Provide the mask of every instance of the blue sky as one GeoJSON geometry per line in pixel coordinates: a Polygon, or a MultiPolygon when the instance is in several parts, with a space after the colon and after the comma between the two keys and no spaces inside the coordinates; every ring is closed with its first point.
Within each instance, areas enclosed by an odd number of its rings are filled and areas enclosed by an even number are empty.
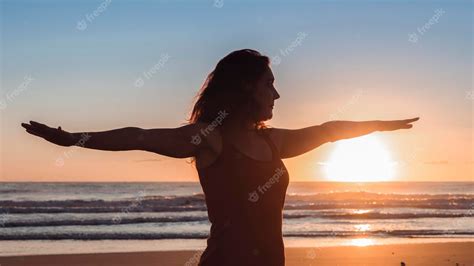
{"type": "MultiPolygon", "coordinates": [[[[208,74],[220,58],[235,49],[252,48],[271,57],[280,56],[282,63],[272,66],[281,98],[277,101],[274,118],[269,124],[278,127],[297,128],[325,122],[334,113],[344,120],[392,119],[421,116],[425,124],[411,136],[394,136],[386,141],[398,147],[395,158],[400,159],[417,140],[423,148],[419,161],[446,160],[451,162],[472,161],[472,153],[446,149],[442,145],[443,140],[456,138],[458,147],[472,147],[472,101],[466,97],[472,89],[472,22],[473,9],[470,1],[147,1],[20,1],[1,0],[1,98],[7,106],[1,111],[2,125],[2,175],[5,180],[16,180],[29,175],[45,179],[54,176],[60,179],[68,176],[67,171],[58,172],[57,166],[46,166],[62,150],[25,135],[19,125],[23,121],[36,120],[72,131],[95,131],[127,126],[154,127],[172,127],[184,123],[192,106],[193,98],[208,74]],[[170,57],[140,88],[134,85],[135,81],[158,64],[164,54],[170,57]],[[16,166],[23,162],[33,162],[44,165],[35,171],[19,171],[16,166]],[[12,98],[12,93],[24,80],[25,76],[34,77],[30,85],[12,98]],[[356,104],[347,104],[360,88],[366,92],[356,104]],[[426,26],[440,9],[442,13],[432,25],[426,26]],[[88,26],[80,31],[77,26],[84,19],[88,26]],[[408,40],[413,32],[419,37],[416,43],[408,40]],[[23,151],[29,147],[36,151],[26,156],[23,151]],[[299,43],[294,43],[302,32],[306,37],[299,43]],[[283,56],[282,50],[290,51],[283,56]]],[[[82,152],[84,158],[70,159],[71,171],[78,175],[93,178],[94,174],[80,170],[95,156],[104,159],[104,166],[117,159],[113,154],[82,152]]],[[[327,147],[289,162],[293,168],[311,169],[310,162],[323,160],[331,148],[327,147]]],[[[319,178],[316,170],[301,171],[302,178],[319,178]]],[[[124,158],[151,156],[130,152],[124,158]]],[[[106,172],[107,179],[119,178],[115,172],[106,172]]],[[[172,170],[186,162],[178,161],[169,165],[172,170]]],[[[157,176],[144,174],[143,180],[149,180],[157,176]]],[[[443,178],[430,173],[430,180],[443,178]]],[[[191,172],[178,172],[174,175],[185,176],[191,172]]],[[[143,167],[129,163],[128,168],[143,167]]]]}

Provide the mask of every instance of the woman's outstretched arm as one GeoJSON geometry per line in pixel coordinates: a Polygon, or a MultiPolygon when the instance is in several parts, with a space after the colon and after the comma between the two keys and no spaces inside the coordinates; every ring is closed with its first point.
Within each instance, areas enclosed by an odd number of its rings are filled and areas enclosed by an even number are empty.
{"type": "MultiPolygon", "coordinates": [[[[27,132],[34,135],[61,146],[78,146],[86,148],[109,151],[117,151],[140,150],[152,152],[167,156],[178,158],[183,158],[195,156],[198,149],[205,147],[209,144],[205,139],[206,134],[201,134],[207,125],[202,123],[191,124],[176,128],[143,129],[135,127],[130,127],[98,132],[88,132],[70,133],[59,128],[52,128],[40,123],[30,120],[30,124],[22,123],[27,132]]],[[[209,135],[213,132],[209,132],[209,135]]]]}
{"type": "Polygon", "coordinates": [[[391,131],[401,129],[408,129],[412,127],[411,123],[416,121],[420,118],[414,118],[412,119],[385,121],[336,121],[332,121],[324,123],[320,125],[299,129],[292,130],[286,129],[271,129],[270,133],[279,150],[281,158],[289,158],[297,156],[312,150],[321,145],[328,142],[334,142],[338,140],[358,137],[378,131],[391,131]]]}

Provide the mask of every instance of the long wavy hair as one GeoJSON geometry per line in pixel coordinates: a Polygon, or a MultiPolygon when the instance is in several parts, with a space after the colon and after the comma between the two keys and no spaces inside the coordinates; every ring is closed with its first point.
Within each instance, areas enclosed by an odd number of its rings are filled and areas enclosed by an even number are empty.
{"type": "Polygon", "coordinates": [[[222,121],[220,125],[224,125],[231,117],[235,118],[240,123],[252,122],[256,129],[261,129],[266,127],[263,121],[259,121],[257,115],[260,111],[260,107],[253,97],[255,85],[269,66],[270,62],[269,58],[252,49],[243,49],[232,52],[220,60],[213,71],[208,75],[197,97],[189,119],[190,123],[202,122],[211,123],[223,112],[229,113],[222,121]]]}

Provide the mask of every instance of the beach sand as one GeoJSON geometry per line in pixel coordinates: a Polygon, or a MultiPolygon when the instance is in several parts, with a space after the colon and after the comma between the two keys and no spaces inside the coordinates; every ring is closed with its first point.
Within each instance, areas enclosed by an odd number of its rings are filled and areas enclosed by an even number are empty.
{"type": "MultiPolygon", "coordinates": [[[[407,266],[422,265],[432,266],[437,265],[467,265],[472,266],[474,262],[474,242],[460,242],[456,243],[401,244],[358,247],[354,246],[309,248],[286,248],[286,266],[307,265],[321,266],[326,265],[334,266],[339,265],[400,265],[403,261],[407,266]]],[[[31,265],[59,265],[63,266],[68,265],[172,265],[196,265],[196,261],[199,257],[201,251],[159,251],[155,252],[111,253],[96,254],[50,255],[5,257],[0,257],[0,266],[31,265]]]]}

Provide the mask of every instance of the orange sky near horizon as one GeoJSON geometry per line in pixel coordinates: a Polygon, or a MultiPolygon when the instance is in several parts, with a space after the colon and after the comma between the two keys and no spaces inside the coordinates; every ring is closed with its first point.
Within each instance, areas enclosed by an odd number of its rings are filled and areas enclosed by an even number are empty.
{"type": "MultiPolygon", "coordinates": [[[[27,181],[90,182],[144,182],[167,181],[198,181],[197,173],[190,159],[177,159],[146,152],[135,151],[117,152],[100,151],[74,147],[67,148],[54,145],[28,134],[19,126],[13,129],[21,143],[6,143],[10,152],[8,157],[2,158],[4,164],[2,181],[12,182],[27,181]],[[64,164],[58,165],[57,160],[61,160],[64,164]]],[[[429,116],[428,109],[423,109],[427,115],[422,115],[420,104],[413,108],[408,107],[397,115],[385,116],[389,119],[404,118],[420,114],[421,120],[414,123],[414,129],[373,133],[369,135],[376,135],[384,145],[395,163],[395,181],[472,181],[473,171],[472,137],[470,128],[445,129],[441,132],[436,124],[437,119],[447,121],[447,117],[442,117],[441,113],[436,114],[435,110],[429,112],[436,115],[429,116]],[[451,140],[448,146],[444,140],[451,140]]],[[[301,156],[283,160],[288,167],[291,181],[331,181],[325,174],[321,163],[327,162],[338,142],[326,144],[301,156]]],[[[343,105],[351,103],[347,114],[341,114],[341,120],[370,120],[370,113],[385,113],[383,106],[373,107],[365,106],[376,99],[370,95],[356,96],[358,103],[354,103],[354,96],[361,92],[356,91],[355,95],[342,95],[339,102],[343,105]]],[[[321,123],[328,120],[322,120],[318,117],[313,118],[313,122],[304,123],[300,121],[284,120],[292,105],[284,96],[286,92],[282,92],[283,96],[276,105],[274,117],[268,124],[275,127],[282,127],[286,124],[294,125],[287,128],[296,128],[321,123]]],[[[334,117],[334,113],[330,113],[328,108],[326,117],[334,117]]],[[[294,110],[300,112],[309,113],[311,110],[294,110]]],[[[373,119],[384,119],[382,114],[373,119]]],[[[109,128],[114,128],[111,122],[109,128]]],[[[387,109],[393,108],[388,104],[387,109]]],[[[76,124],[77,129],[82,127],[76,124]]],[[[175,125],[181,124],[177,121],[175,125]]]]}

